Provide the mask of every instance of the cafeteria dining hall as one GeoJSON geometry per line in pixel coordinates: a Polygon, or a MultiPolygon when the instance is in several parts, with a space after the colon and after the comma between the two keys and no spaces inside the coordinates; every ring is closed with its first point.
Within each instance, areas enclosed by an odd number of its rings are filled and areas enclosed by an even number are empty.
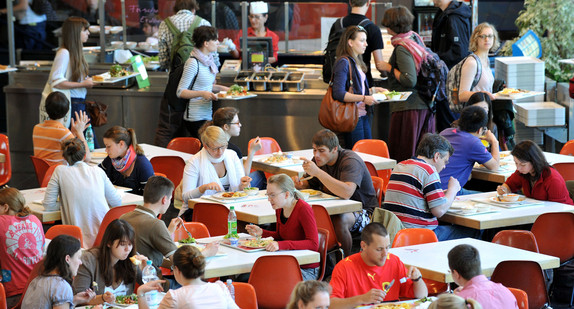
{"type": "Polygon", "coordinates": [[[311,0],[272,1],[232,0],[15,0],[0,5],[0,309],[71,308],[392,308],[464,308],[571,308],[574,304],[574,115],[574,46],[573,1],[535,0],[311,0]]]}

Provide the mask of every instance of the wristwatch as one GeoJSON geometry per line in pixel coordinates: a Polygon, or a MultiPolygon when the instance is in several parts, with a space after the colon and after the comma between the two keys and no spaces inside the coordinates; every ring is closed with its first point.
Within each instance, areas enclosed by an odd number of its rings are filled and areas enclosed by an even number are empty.
{"type": "Polygon", "coordinates": [[[417,282],[422,279],[422,275],[419,276],[419,277],[415,279],[410,279],[414,282],[417,282]]]}

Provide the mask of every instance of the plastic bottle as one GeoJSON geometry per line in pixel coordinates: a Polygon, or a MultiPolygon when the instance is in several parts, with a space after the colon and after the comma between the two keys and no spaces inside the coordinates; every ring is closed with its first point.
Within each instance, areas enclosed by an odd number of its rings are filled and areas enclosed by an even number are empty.
{"type": "Polygon", "coordinates": [[[88,124],[86,128],[85,135],[85,137],[89,150],[92,151],[94,150],[94,137],[93,130],[91,124],[88,124]]]}
{"type": "Polygon", "coordinates": [[[230,209],[228,216],[228,234],[231,238],[233,236],[237,237],[237,217],[235,211],[234,206],[231,206],[230,209]]]}
{"type": "Polygon", "coordinates": [[[227,279],[226,284],[227,288],[228,288],[232,299],[235,301],[235,292],[234,287],[232,281],[232,279],[227,279]]]}
{"type": "MultiPolygon", "coordinates": [[[[159,280],[158,279],[155,267],[152,265],[152,261],[148,260],[146,263],[146,267],[143,269],[142,274],[142,280],[144,284],[150,281],[157,280],[159,280]]],[[[150,307],[154,306],[158,306],[161,300],[160,297],[159,292],[156,290],[148,292],[145,295],[147,303],[150,307]]]]}

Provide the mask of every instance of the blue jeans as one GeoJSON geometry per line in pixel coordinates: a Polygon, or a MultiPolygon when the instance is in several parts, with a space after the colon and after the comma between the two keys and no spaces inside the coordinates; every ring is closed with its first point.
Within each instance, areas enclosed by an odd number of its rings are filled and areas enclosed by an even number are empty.
{"type": "Polygon", "coordinates": [[[434,231],[439,241],[450,240],[464,238],[470,238],[481,239],[482,230],[478,230],[462,226],[454,225],[439,225],[434,231]]]}
{"type": "Polygon", "coordinates": [[[360,117],[356,127],[352,132],[342,133],[340,135],[342,138],[343,148],[347,149],[351,149],[357,141],[364,139],[372,139],[371,128],[371,121],[369,115],[360,117]]]}
{"type": "MultiPolygon", "coordinates": [[[[75,113],[78,112],[82,111],[86,113],[87,114],[86,106],[84,98],[71,98],[71,118],[75,120],[76,120],[76,118],[75,113]]],[[[94,138],[94,148],[99,148],[99,144],[95,134],[95,130],[92,126],[92,131],[94,138]]],[[[85,130],[84,133],[85,135],[85,130]]]]}
{"type": "Polygon", "coordinates": [[[461,188],[461,189],[457,194],[457,196],[462,195],[467,195],[481,193],[485,193],[483,192],[474,190],[464,189],[466,188],[461,188]]]}

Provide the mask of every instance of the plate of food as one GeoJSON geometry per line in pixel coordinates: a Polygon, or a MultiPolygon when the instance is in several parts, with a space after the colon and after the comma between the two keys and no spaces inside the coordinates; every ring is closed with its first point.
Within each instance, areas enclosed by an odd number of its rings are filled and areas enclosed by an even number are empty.
{"type": "Polygon", "coordinates": [[[500,200],[498,196],[493,196],[489,198],[490,200],[490,201],[501,204],[515,204],[520,203],[526,200],[526,197],[524,196],[518,196],[517,200],[511,201],[513,200],[504,200],[501,196],[500,200]]]}
{"type": "Polygon", "coordinates": [[[260,162],[272,165],[291,165],[302,164],[303,161],[298,158],[294,158],[289,154],[281,152],[276,152],[271,155],[260,159],[259,158],[259,162],[260,162]]]}
{"type": "Polygon", "coordinates": [[[310,197],[317,197],[322,195],[322,192],[318,190],[310,189],[303,189],[298,191],[309,194],[310,197]]]}
{"type": "Polygon", "coordinates": [[[378,93],[373,94],[373,98],[378,102],[392,102],[405,101],[409,98],[408,97],[413,93],[409,91],[407,92],[401,92],[384,90],[386,91],[378,93]]]}
{"type": "Polygon", "coordinates": [[[116,64],[117,65],[112,65],[109,71],[105,73],[97,75],[92,76],[93,82],[98,83],[113,83],[130,78],[136,76],[140,74],[139,72],[128,72],[125,68],[120,65],[116,64]]]}
{"type": "Polygon", "coordinates": [[[523,98],[544,94],[546,92],[540,92],[532,91],[521,89],[510,88],[506,88],[496,93],[496,97],[499,98],[522,99],[523,98]]]}
{"type": "Polygon", "coordinates": [[[130,306],[138,303],[137,300],[137,295],[135,294],[130,294],[132,295],[128,295],[120,296],[121,295],[116,296],[116,299],[114,304],[112,304],[113,306],[122,307],[128,307],[130,306]]]}
{"type": "Polygon", "coordinates": [[[246,192],[242,191],[236,191],[234,192],[222,192],[212,195],[214,198],[224,200],[234,200],[243,199],[248,197],[248,195],[246,192]]]}
{"type": "Polygon", "coordinates": [[[264,248],[270,243],[274,240],[272,236],[267,238],[262,238],[260,239],[254,238],[242,240],[239,241],[239,245],[248,248],[256,249],[260,249],[264,248]]]}
{"type": "Polygon", "coordinates": [[[237,100],[238,100],[255,97],[258,95],[250,93],[249,93],[245,87],[235,84],[231,86],[227,92],[223,91],[222,91],[217,94],[218,98],[218,99],[237,100]]]}

